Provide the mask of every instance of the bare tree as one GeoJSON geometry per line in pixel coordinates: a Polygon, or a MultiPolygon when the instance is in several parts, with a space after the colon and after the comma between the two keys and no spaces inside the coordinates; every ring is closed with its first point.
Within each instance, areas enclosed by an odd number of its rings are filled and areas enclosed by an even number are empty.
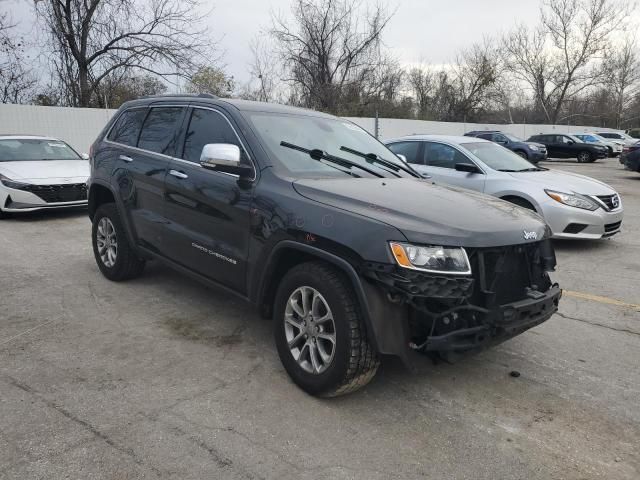
{"type": "Polygon", "coordinates": [[[436,82],[435,73],[425,66],[411,68],[407,74],[407,82],[410,90],[415,100],[416,108],[416,115],[418,119],[430,119],[429,114],[429,108],[432,103],[432,99],[434,94],[436,82]]]}
{"type": "Polygon", "coordinates": [[[640,80],[640,61],[637,54],[637,45],[634,37],[627,36],[620,44],[610,50],[606,56],[607,60],[604,64],[605,75],[605,84],[610,90],[614,97],[615,103],[614,107],[615,123],[616,128],[621,128],[624,114],[634,97],[639,93],[638,84],[640,80]]]}
{"type": "Polygon", "coordinates": [[[86,107],[96,104],[96,98],[102,82],[111,77],[121,75],[124,70],[146,71],[153,74],[168,77],[177,75],[188,78],[204,60],[211,64],[212,52],[216,45],[210,41],[204,29],[199,27],[201,17],[196,13],[199,6],[198,0],[148,0],[144,1],[126,0],[40,0],[36,5],[39,16],[49,34],[48,43],[52,53],[52,67],[60,83],[67,104],[86,107]]]}
{"type": "Polygon", "coordinates": [[[233,92],[235,83],[233,77],[227,76],[221,68],[205,66],[199,69],[193,74],[185,88],[190,93],[209,93],[218,96],[228,96],[233,92]]]}
{"type": "Polygon", "coordinates": [[[371,82],[385,57],[381,54],[381,36],[391,16],[380,4],[369,11],[363,11],[361,0],[294,0],[292,8],[293,24],[282,18],[274,17],[271,32],[281,59],[288,73],[287,78],[301,104],[305,106],[339,114],[343,94],[349,89],[357,88],[371,82]]]}
{"type": "Polygon", "coordinates": [[[488,105],[494,92],[492,88],[497,81],[501,70],[500,53],[489,38],[480,43],[476,43],[459,54],[453,69],[455,96],[454,101],[451,106],[451,114],[454,120],[468,119],[481,108],[488,105]]]}
{"type": "Polygon", "coordinates": [[[278,88],[278,79],[282,72],[279,72],[277,59],[274,54],[272,47],[266,40],[262,34],[261,37],[255,37],[250,44],[250,48],[253,58],[249,70],[251,77],[250,81],[243,96],[249,99],[270,102],[282,97],[282,93],[278,88]]]}
{"type": "Polygon", "coordinates": [[[11,23],[9,16],[5,13],[0,13],[0,103],[22,103],[28,99],[37,82],[36,78],[26,66],[26,62],[27,58],[24,45],[24,40],[15,33],[15,25],[11,23]]]}
{"type": "Polygon", "coordinates": [[[556,123],[566,102],[602,80],[600,66],[598,62],[608,46],[612,32],[621,25],[627,16],[628,9],[625,3],[614,0],[544,0],[541,11],[543,23],[537,29],[529,30],[521,26],[505,39],[504,46],[508,59],[508,67],[512,75],[529,86],[534,94],[536,104],[542,109],[547,120],[552,123],[556,123]]]}

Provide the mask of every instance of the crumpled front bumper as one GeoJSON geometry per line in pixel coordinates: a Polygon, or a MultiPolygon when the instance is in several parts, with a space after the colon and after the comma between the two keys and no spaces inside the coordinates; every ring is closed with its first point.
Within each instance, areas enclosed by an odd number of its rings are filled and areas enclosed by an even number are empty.
{"type": "Polygon", "coordinates": [[[558,309],[558,304],[563,292],[558,286],[554,285],[544,293],[536,291],[529,292],[530,298],[507,304],[502,305],[495,309],[486,311],[486,316],[482,325],[453,331],[439,336],[430,336],[425,343],[419,346],[412,345],[412,347],[425,351],[447,351],[462,352],[482,348],[505,341],[519,334],[548,320],[558,309]]]}

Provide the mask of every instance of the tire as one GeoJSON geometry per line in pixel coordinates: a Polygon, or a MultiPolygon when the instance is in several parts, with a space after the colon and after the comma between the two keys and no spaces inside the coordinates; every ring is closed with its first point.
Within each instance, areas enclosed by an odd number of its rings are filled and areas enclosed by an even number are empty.
{"type": "Polygon", "coordinates": [[[352,393],[369,383],[374,376],[380,363],[378,355],[368,340],[365,324],[351,284],[340,271],[326,263],[314,261],[297,265],[284,276],[276,294],[274,309],[274,336],[281,362],[292,380],[302,389],[311,395],[331,397],[352,393]],[[303,317],[304,309],[302,302],[303,294],[315,308],[307,309],[312,315],[303,317]],[[330,353],[331,343],[321,336],[333,336],[334,342],[330,353]],[[311,352],[315,352],[316,363],[312,364],[311,352]],[[321,328],[321,332],[314,335],[313,330],[321,328]],[[332,320],[319,321],[330,316],[332,320]]]}
{"type": "Polygon", "coordinates": [[[534,206],[528,201],[527,200],[520,197],[507,197],[503,199],[523,208],[536,212],[536,210],[534,206]]]}
{"type": "Polygon", "coordinates": [[[513,151],[519,156],[527,160],[528,160],[528,155],[525,151],[519,150],[513,151]]]}
{"type": "Polygon", "coordinates": [[[99,206],[94,215],[92,227],[92,242],[95,260],[100,270],[105,277],[113,281],[122,281],[138,277],[144,269],[145,261],[137,256],[130,244],[115,203],[107,203],[99,206]],[[102,245],[106,245],[104,232],[114,231],[115,235],[109,239],[109,246],[115,245],[115,254],[111,257],[104,253],[110,248],[104,247],[101,251],[98,245],[100,238],[102,238],[102,245]]]}
{"type": "Polygon", "coordinates": [[[577,159],[578,163],[587,163],[595,161],[595,159],[590,152],[586,151],[582,151],[577,154],[577,159]]]}

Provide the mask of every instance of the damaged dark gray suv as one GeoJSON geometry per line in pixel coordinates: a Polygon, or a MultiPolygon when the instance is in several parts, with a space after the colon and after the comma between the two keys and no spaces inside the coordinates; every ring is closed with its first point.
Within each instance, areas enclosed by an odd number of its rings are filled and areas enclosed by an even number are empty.
{"type": "Polygon", "coordinates": [[[450,357],[479,350],[512,337],[552,317],[562,292],[547,274],[556,266],[547,226],[539,216],[507,202],[472,192],[431,184],[360,127],[330,115],[285,106],[201,96],[149,97],[124,104],[92,145],[89,202],[93,248],[98,267],[109,280],[120,281],[139,276],[148,260],[159,260],[180,271],[246,299],[274,320],[275,341],[282,363],[294,382],[312,395],[333,396],[351,392],[368,383],[375,374],[382,355],[396,355],[411,367],[420,353],[450,357]]]}

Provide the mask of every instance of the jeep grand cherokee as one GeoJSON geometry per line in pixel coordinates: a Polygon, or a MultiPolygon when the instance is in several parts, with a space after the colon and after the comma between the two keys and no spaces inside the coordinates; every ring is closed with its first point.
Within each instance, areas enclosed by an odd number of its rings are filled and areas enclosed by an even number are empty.
{"type": "Polygon", "coordinates": [[[255,304],[265,316],[274,318],[275,341],[281,361],[294,382],[313,395],[332,396],[350,392],[366,384],[374,376],[382,355],[397,355],[409,366],[415,365],[417,352],[449,356],[476,351],[514,336],[548,319],[556,311],[561,291],[548,277],[556,264],[547,226],[537,214],[483,194],[435,185],[419,175],[367,132],[345,120],[313,111],[277,105],[200,96],[151,97],[124,104],[92,145],[89,202],[94,255],[101,272],[110,280],[121,281],[141,275],[146,261],[157,259],[204,282],[220,287],[255,304]]]}

